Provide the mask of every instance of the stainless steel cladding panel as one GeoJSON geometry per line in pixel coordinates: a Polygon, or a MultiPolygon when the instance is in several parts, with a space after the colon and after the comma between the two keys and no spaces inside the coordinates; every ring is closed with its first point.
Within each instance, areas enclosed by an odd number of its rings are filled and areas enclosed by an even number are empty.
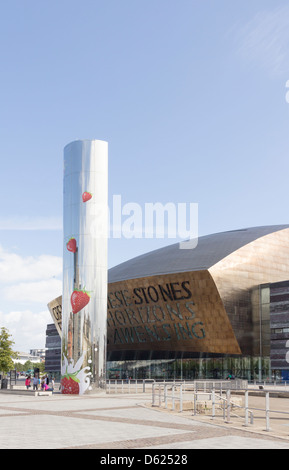
{"type": "Polygon", "coordinates": [[[64,224],[63,271],[62,339],[62,372],[61,387],[62,393],[81,394],[105,389],[106,368],[107,322],[107,243],[108,209],[108,146],[107,142],[95,140],[85,140],[69,143],[64,150],[64,224]]]}

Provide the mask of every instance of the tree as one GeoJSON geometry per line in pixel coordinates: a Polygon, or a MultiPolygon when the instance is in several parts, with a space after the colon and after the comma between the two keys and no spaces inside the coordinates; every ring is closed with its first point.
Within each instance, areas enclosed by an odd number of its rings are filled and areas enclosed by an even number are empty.
{"type": "Polygon", "coordinates": [[[45,362],[40,362],[42,363],[38,363],[37,365],[38,369],[39,367],[40,373],[44,373],[45,371],[45,362]]]}
{"type": "Polygon", "coordinates": [[[19,362],[15,362],[14,364],[14,368],[15,368],[17,372],[20,372],[24,370],[23,368],[23,364],[19,362]]]}
{"type": "Polygon", "coordinates": [[[32,369],[33,369],[33,363],[29,360],[25,362],[23,366],[23,370],[26,371],[32,369]]]}
{"type": "Polygon", "coordinates": [[[4,374],[6,373],[10,370],[14,369],[14,365],[13,360],[18,358],[18,353],[12,350],[12,346],[14,343],[14,341],[10,339],[11,335],[10,335],[8,330],[4,327],[2,327],[0,331],[0,372],[1,370],[4,374]]]}

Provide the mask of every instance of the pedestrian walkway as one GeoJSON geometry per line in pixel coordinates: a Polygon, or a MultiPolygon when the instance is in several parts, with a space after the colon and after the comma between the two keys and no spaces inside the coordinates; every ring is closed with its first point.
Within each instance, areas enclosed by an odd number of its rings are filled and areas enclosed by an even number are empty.
{"type": "Polygon", "coordinates": [[[11,394],[0,393],[0,449],[152,449],[289,449],[289,440],[284,437],[280,438],[262,433],[253,433],[247,429],[219,425],[197,419],[190,414],[184,414],[151,408],[151,394],[120,394],[110,395],[106,394],[75,396],[56,394],[49,396],[30,396],[11,394]]]}

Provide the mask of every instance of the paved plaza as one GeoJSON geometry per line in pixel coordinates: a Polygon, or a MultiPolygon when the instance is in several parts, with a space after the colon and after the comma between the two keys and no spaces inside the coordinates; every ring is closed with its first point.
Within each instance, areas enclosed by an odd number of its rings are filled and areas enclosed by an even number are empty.
{"type": "Polygon", "coordinates": [[[289,449],[289,418],[281,424],[281,432],[274,435],[262,431],[262,425],[258,432],[252,432],[251,428],[245,428],[240,425],[213,423],[208,417],[196,418],[190,413],[179,413],[151,408],[151,394],[107,394],[76,396],[62,395],[58,393],[48,396],[27,396],[0,392],[0,449],[7,449],[161,449],[289,449]]]}

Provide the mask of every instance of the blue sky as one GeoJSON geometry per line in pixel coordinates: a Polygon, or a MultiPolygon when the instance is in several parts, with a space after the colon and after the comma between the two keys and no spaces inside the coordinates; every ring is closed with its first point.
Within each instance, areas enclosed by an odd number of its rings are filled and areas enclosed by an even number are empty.
{"type": "MultiPolygon", "coordinates": [[[[148,202],[199,203],[199,235],[253,226],[288,223],[289,125],[289,104],[286,100],[286,83],[289,79],[289,7],[287,1],[180,0],[106,0],[60,1],[12,0],[0,6],[0,60],[1,65],[0,110],[1,154],[0,217],[0,326],[6,326],[13,335],[16,349],[22,351],[45,346],[45,325],[52,321],[45,305],[62,291],[62,201],[63,147],[75,139],[101,139],[109,142],[109,204],[114,195],[121,195],[123,203],[134,202],[142,206],[148,202]]],[[[109,239],[109,267],[135,256],[175,241],[169,239],[109,239]]]]}

